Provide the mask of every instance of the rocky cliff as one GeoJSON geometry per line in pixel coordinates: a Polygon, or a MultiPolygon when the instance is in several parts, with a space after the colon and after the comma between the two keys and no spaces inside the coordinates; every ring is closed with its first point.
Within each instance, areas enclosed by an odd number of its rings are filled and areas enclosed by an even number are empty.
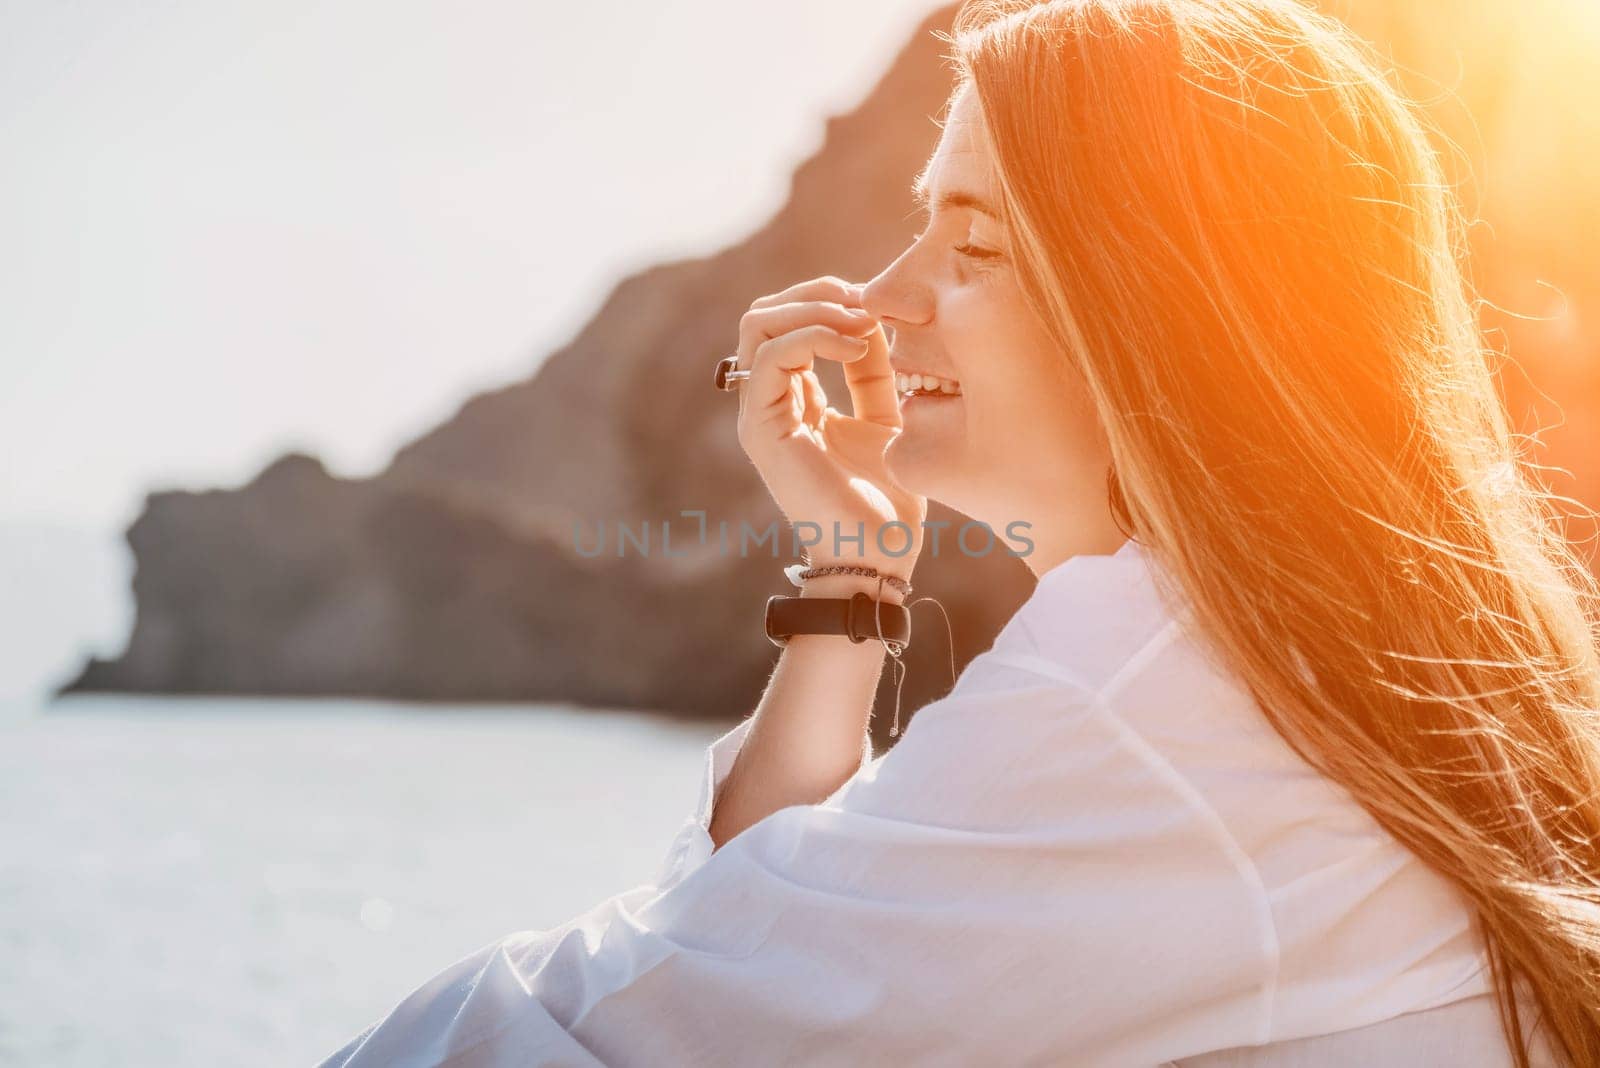
{"type": "MultiPolygon", "coordinates": [[[[620,282],[588,325],[526,381],[470,399],[450,420],[401,449],[386,470],[370,480],[335,479],[310,455],[285,455],[237,490],[153,493],[127,535],[136,557],[136,623],[126,651],[114,660],[91,660],[67,689],[272,694],[359,694],[431,699],[560,700],[728,719],[751,709],[777,654],[760,632],[765,597],[791,590],[766,546],[744,558],[715,551],[715,523],[763,528],[780,517],[736,443],[732,400],[709,385],[714,358],[732,348],[738,319],[752,298],[824,272],[868,278],[911,237],[906,188],[938,138],[934,122],[950,85],[932,29],[948,25],[948,12],[922,26],[864,102],[851,114],[829,118],[822,148],[796,171],[786,206],[763,229],[714,257],[660,265],[620,282]],[[617,525],[652,527],[651,552],[615,554],[617,525]],[[606,529],[606,552],[591,558],[574,551],[576,523],[587,548],[606,529]],[[700,550],[693,509],[705,510],[714,536],[700,550]],[[671,521],[672,556],[660,552],[661,522],[671,521]]],[[[960,662],[982,648],[1032,584],[1019,561],[951,556],[918,581],[952,613],[960,662]]],[[[920,606],[903,697],[908,712],[949,685],[948,653],[937,608],[920,606]]],[[[821,368],[831,396],[845,396],[836,366],[821,368]]]]}

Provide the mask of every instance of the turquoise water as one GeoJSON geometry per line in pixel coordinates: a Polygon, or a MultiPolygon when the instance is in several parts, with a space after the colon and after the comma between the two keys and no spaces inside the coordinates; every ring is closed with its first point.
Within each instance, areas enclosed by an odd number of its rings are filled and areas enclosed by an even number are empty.
{"type": "Polygon", "coordinates": [[[432,973],[503,933],[557,925],[601,898],[649,879],[697,795],[704,746],[724,728],[562,707],[457,709],[376,702],[80,697],[0,719],[0,1065],[308,1065],[326,1055],[432,973]]]}

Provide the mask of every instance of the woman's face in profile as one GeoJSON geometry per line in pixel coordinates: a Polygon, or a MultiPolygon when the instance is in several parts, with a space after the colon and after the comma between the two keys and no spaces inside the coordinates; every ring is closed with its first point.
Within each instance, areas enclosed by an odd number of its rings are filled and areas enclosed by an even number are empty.
{"type": "Polygon", "coordinates": [[[898,375],[933,375],[938,393],[905,393],[905,379],[899,381],[903,429],[885,455],[892,474],[906,488],[941,501],[1001,531],[1015,519],[1041,524],[1090,493],[1104,497],[1107,455],[1085,390],[1020,292],[989,166],[989,147],[970,88],[962,88],[953,99],[937,147],[918,185],[929,214],[926,227],[908,248],[865,286],[861,303],[892,332],[891,362],[898,375]]]}

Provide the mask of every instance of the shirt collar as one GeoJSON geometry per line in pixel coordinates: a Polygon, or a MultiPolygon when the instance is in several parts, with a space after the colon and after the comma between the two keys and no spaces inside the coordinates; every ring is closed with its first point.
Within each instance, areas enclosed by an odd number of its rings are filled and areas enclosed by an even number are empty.
{"type": "Polygon", "coordinates": [[[1156,562],[1144,546],[1130,538],[1111,554],[1079,553],[1053,566],[1040,576],[1032,593],[1000,631],[991,647],[995,652],[1041,658],[1074,668],[1078,674],[1095,675],[1090,666],[1122,659],[1175,618],[1157,587],[1156,562]]]}

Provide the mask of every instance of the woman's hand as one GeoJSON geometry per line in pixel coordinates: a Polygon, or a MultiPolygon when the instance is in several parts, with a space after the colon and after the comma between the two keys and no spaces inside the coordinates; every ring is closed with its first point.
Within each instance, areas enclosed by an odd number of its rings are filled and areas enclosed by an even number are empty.
{"type": "MultiPolygon", "coordinates": [[[[738,368],[754,371],[739,389],[738,439],[790,524],[815,523],[821,538],[808,549],[812,564],[841,563],[876,567],[883,574],[909,579],[921,546],[927,499],[903,489],[888,473],[883,454],[902,426],[886,338],[881,324],[860,306],[860,288],[826,275],[755,300],[739,325],[738,368]],[[843,362],[853,413],[847,416],[830,406],[812,366],[817,357],[843,362]]],[[[804,528],[804,537],[818,537],[816,528],[804,528]]]]}

